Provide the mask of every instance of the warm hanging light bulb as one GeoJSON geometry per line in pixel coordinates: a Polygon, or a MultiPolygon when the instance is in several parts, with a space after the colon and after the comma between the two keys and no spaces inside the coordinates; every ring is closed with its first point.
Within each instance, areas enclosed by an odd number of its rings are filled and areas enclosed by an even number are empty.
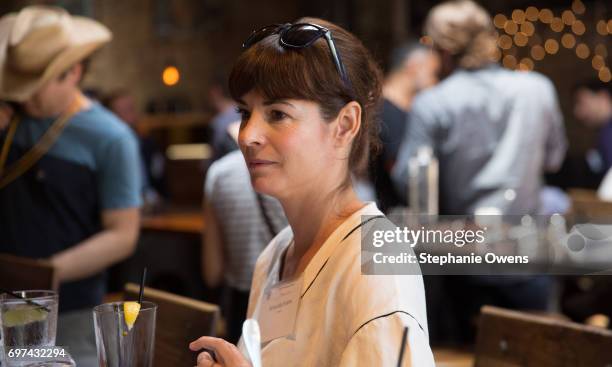
{"type": "Polygon", "coordinates": [[[162,73],[162,79],[163,83],[167,86],[173,86],[177,84],[179,82],[180,78],[180,73],[177,67],[172,65],[167,65],[164,69],[162,73]]]}

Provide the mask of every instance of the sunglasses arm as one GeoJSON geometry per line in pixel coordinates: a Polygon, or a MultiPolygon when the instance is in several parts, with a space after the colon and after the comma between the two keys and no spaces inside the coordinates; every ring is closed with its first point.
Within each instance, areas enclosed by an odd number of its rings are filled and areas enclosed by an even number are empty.
{"type": "Polygon", "coordinates": [[[344,68],[340,56],[337,51],[334,43],[332,37],[330,30],[326,30],[324,36],[327,42],[331,52],[333,60],[338,71],[345,84],[352,90],[352,86],[344,68]]]}

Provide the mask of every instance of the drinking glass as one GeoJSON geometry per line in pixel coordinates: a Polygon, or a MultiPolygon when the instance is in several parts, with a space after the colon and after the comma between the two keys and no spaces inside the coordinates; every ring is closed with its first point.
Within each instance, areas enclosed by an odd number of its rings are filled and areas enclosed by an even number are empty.
{"type": "Polygon", "coordinates": [[[146,367],[153,367],[153,360],[156,318],[157,305],[151,302],[143,301],[139,312],[133,327],[129,330],[125,321],[123,306],[123,302],[116,302],[99,305],[94,308],[94,323],[98,358],[100,367],[129,367],[133,366],[146,367]]]}
{"type": "Polygon", "coordinates": [[[55,345],[57,325],[58,297],[56,292],[48,290],[26,290],[13,292],[13,294],[4,293],[0,294],[0,361],[4,361],[0,365],[8,366],[6,354],[12,348],[50,347],[55,345]]]}

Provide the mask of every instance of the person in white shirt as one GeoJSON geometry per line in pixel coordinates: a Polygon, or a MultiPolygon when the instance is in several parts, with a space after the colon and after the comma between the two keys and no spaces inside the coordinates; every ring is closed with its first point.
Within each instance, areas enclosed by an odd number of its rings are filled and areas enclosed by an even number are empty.
{"type": "MultiPolygon", "coordinates": [[[[263,366],[397,366],[404,329],[407,335],[401,366],[435,366],[429,343],[422,275],[367,275],[362,273],[361,239],[373,226],[390,224],[373,203],[363,203],[355,193],[351,179],[365,169],[370,151],[376,147],[378,125],[376,117],[380,105],[381,71],[362,43],[346,30],[320,19],[303,18],[294,23],[269,26],[254,32],[243,45],[244,50],[234,66],[229,82],[231,94],[238,104],[242,117],[238,141],[249,170],[252,185],[257,192],[275,197],[281,202],[289,223],[270,243],[259,258],[254,271],[247,316],[258,321],[261,331],[261,350],[263,366]]],[[[251,366],[251,362],[238,347],[221,339],[204,336],[190,344],[191,350],[200,351],[197,360],[198,366],[251,366]]]]}

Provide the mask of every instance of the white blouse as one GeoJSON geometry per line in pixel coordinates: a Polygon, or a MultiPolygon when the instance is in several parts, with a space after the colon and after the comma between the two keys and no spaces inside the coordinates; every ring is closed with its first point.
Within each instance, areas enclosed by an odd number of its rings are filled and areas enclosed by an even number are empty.
{"type": "MultiPolygon", "coordinates": [[[[421,275],[361,275],[361,215],[383,215],[372,202],[349,217],[329,237],[310,262],[301,277],[301,297],[298,307],[293,336],[274,339],[262,345],[262,359],[264,367],[311,366],[397,366],[404,327],[409,328],[402,366],[434,366],[434,359],[429,345],[423,282],[421,275]]],[[[294,239],[291,230],[288,226],[274,238],[259,257],[254,274],[248,309],[248,317],[258,319],[265,290],[278,283],[281,254],[294,239]]]]}

